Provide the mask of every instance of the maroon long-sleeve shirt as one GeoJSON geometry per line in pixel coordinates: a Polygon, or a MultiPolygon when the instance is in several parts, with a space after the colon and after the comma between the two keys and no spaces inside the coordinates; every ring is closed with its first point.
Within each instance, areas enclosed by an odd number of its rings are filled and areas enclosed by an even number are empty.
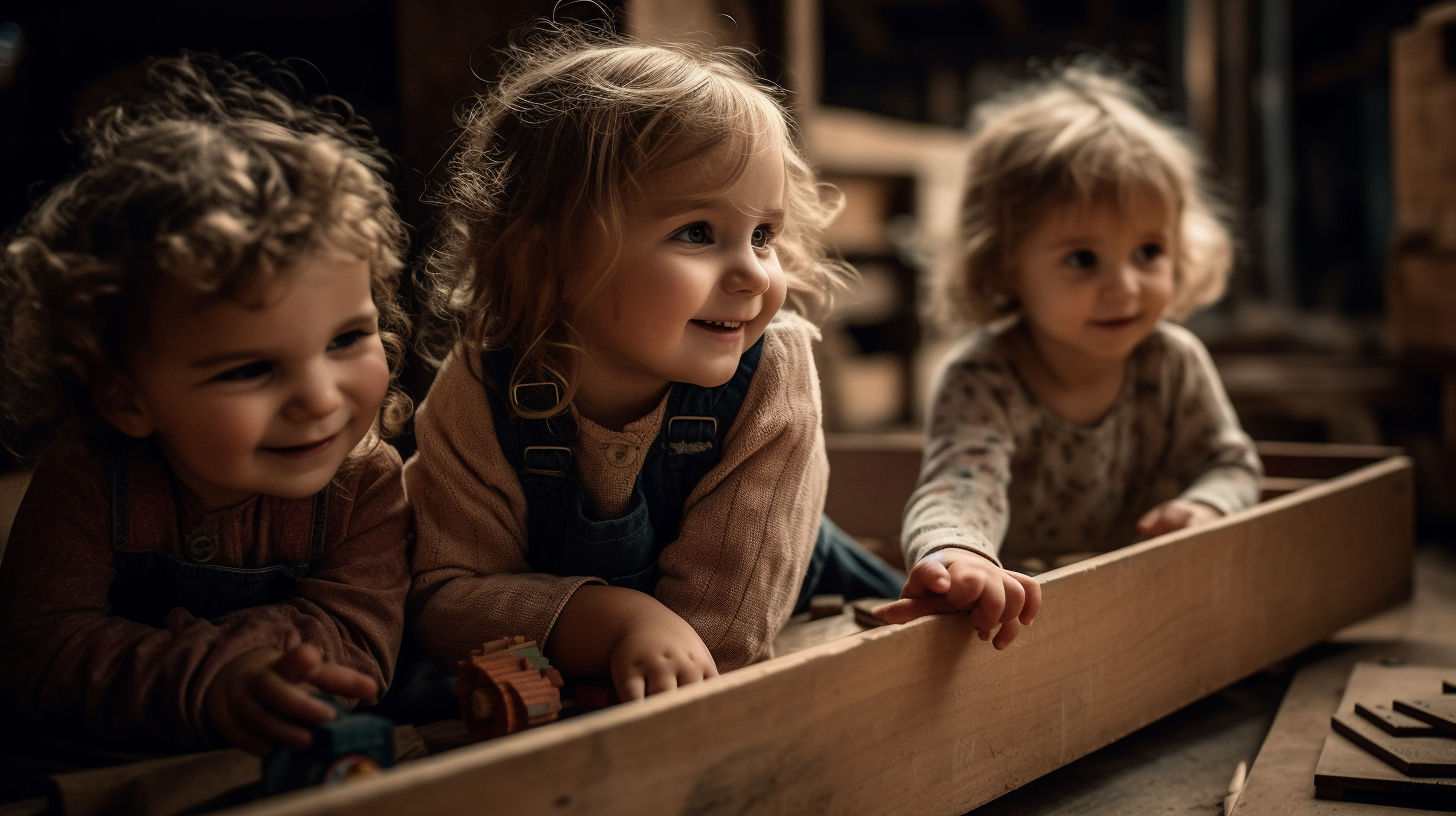
{"type": "MultiPolygon", "coordinates": [[[[9,714],[35,723],[81,729],[112,745],[187,749],[211,743],[202,703],[215,674],[231,660],[261,645],[287,649],[301,643],[314,644],[332,662],[351,667],[376,680],[382,692],[391,677],[403,627],[403,606],[409,583],[407,544],[408,523],[397,452],[371,435],[362,442],[335,479],[329,499],[324,550],[287,602],[238,610],[208,621],[173,608],[159,629],[109,614],[108,591],[115,575],[111,536],[111,477],[108,463],[73,433],[67,433],[41,457],[14,524],[0,569],[0,701],[9,714]]],[[[154,444],[133,445],[129,458],[131,551],[160,548],[185,561],[184,541],[201,532],[216,542],[209,564],[249,568],[309,561],[313,502],[258,495],[235,507],[209,513],[173,477],[154,444]]]]}

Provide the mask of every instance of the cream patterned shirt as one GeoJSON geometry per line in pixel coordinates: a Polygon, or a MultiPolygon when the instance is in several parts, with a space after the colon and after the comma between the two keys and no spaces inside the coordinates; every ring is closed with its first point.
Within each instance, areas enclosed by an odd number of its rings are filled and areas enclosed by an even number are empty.
{"type": "Polygon", "coordinates": [[[1204,502],[1227,515],[1257,502],[1262,468],[1251,440],[1242,430],[1205,347],[1188,329],[1164,321],[1130,356],[1123,388],[1104,418],[1088,426],[1066,422],[1043,407],[1018,375],[1001,332],[980,329],[953,350],[940,374],[930,415],[921,478],[905,510],[902,540],[907,564],[948,546],[972,550],[1014,569],[1038,559],[1049,566],[1068,554],[1113,549],[1134,542],[1136,520],[1159,503],[1178,497],[1204,502]]]}

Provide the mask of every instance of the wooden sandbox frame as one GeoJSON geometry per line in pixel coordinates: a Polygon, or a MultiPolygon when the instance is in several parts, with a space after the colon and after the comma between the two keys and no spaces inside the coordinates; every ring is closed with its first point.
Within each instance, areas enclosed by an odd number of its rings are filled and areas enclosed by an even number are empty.
{"type": "MultiPolygon", "coordinates": [[[[864,632],[740,670],[710,682],[422,760],[350,785],[291,794],[230,811],[241,816],[322,816],[326,814],[649,814],[962,813],[1108,744],[1410,595],[1412,568],[1414,500],[1411,461],[1379,447],[1262,445],[1272,493],[1292,491],[1210,526],[1163,536],[1044,574],[1043,613],[1005,653],[977,639],[964,616],[940,616],[864,632]]],[[[918,465],[918,438],[831,438],[833,477],[829,512],[856,535],[892,535],[918,465]]]]}

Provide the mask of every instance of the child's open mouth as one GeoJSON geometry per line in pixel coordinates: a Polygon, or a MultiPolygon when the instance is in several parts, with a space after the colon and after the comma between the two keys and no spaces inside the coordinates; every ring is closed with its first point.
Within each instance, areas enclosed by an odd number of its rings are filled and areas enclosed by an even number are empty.
{"type": "Polygon", "coordinates": [[[723,321],[701,320],[694,319],[691,322],[699,327],[712,332],[721,333],[730,333],[735,332],[741,329],[744,323],[740,321],[723,321]]]}
{"type": "Polygon", "coordinates": [[[337,438],[338,434],[334,434],[321,440],[296,446],[276,447],[264,447],[265,451],[278,455],[293,458],[302,458],[323,451],[337,438]]]}

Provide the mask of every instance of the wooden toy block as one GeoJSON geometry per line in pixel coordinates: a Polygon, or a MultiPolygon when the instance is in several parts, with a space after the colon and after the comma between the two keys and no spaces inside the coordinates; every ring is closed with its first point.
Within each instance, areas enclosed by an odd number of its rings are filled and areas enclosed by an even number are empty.
{"type": "Polygon", "coordinates": [[[845,603],[845,596],[836,594],[830,595],[816,595],[812,597],[809,611],[811,620],[817,620],[841,614],[845,603]]]}
{"type": "Polygon", "coordinates": [[[518,636],[487,642],[459,663],[456,684],[463,720],[472,739],[478,741],[507,734],[555,720],[561,709],[560,689],[563,684],[559,671],[551,667],[534,642],[518,636]]]}
{"type": "Polygon", "coordinates": [[[1345,712],[1337,712],[1332,719],[1332,727],[1339,733],[1369,753],[1409,776],[1418,777],[1456,777],[1456,741],[1442,737],[1397,737],[1384,732],[1364,719],[1345,712]]]}
{"type": "Polygon", "coordinates": [[[1406,714],[1401,713],[1384,704],[1367,704],[1358,702],[1355,705],[1355,712],[1390,735],[1400,737],[1413,737],[1422,736],[1427,737],[1440,736],[1438,729],[1434,726],[1406,714]]]}
{"type": "Polygon", "coordinates": [[[1449,697],[1420,699],[1396,699],[1392,705],[1395,711],[1409,716],[1432,726],[1449,736],[1456,737],[1456,696],[1449,697]]]}

